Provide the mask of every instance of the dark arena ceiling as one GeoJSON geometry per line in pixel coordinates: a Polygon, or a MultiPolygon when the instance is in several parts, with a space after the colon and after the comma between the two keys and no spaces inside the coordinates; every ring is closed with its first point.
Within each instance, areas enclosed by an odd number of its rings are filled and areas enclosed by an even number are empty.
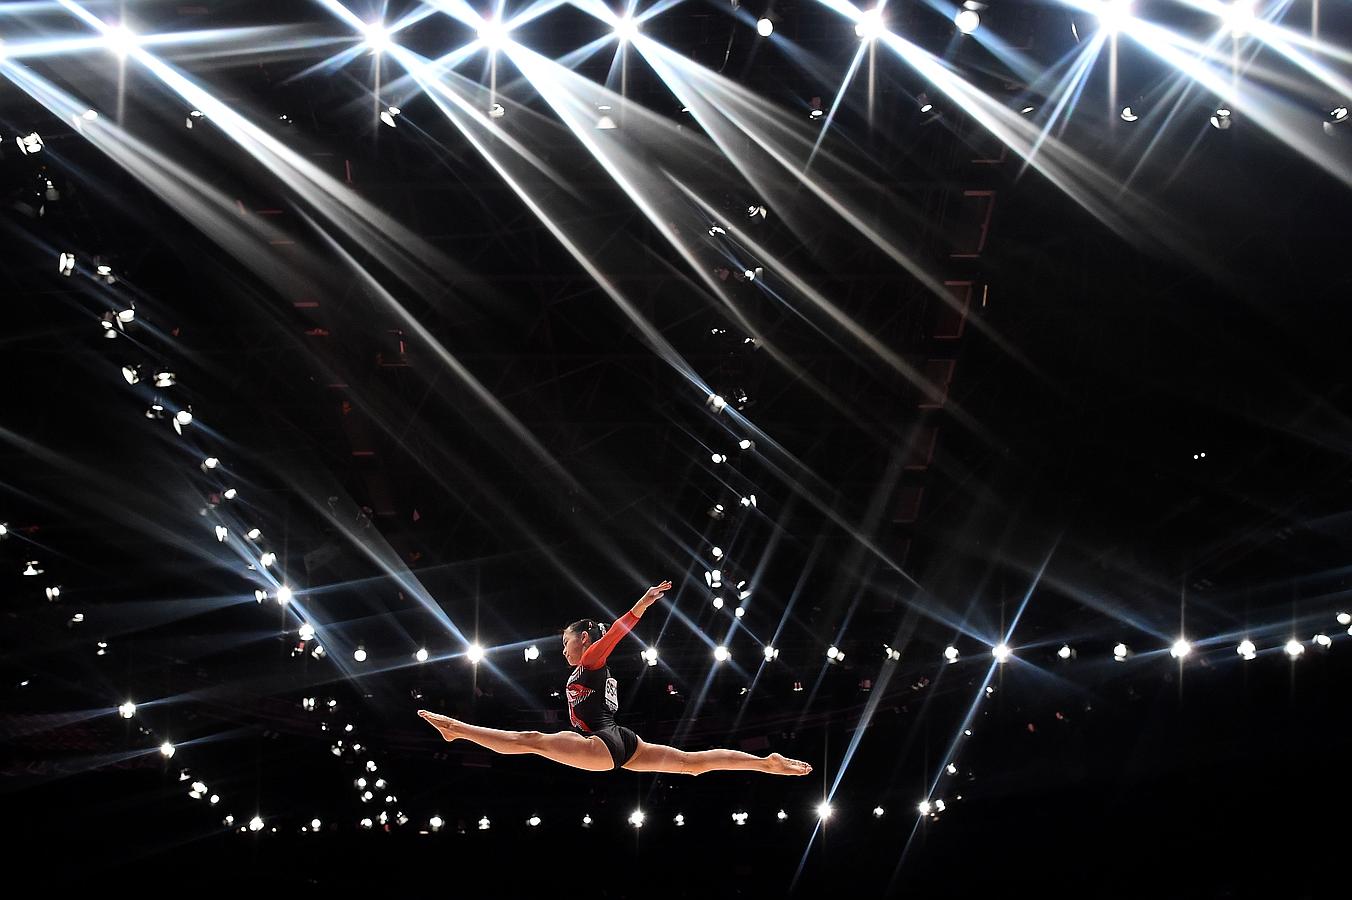
{"type": "Polygon", "coordinates": [[[843,0],[590,2],[31,2],[0,4],[0,158],[5,389],[0,409],[0,783],[4,853],[20,888],[570,891],[604,897],[959,896],[1321,896],[1340,876],[1350,733],[1345,695],[1352,678],[1352,408],[1347,357],[1352,167],[1352,10],[1332,0],[895,0],[876,10],[843,0]],[[509,732],[569,732],[563,628],[582,617],[612,624],[663,578],[674,584],[611,653],[621,723],[652,744],[804,759],[812,774],[592,772],[439,737],[417,709],[509,732]]]}

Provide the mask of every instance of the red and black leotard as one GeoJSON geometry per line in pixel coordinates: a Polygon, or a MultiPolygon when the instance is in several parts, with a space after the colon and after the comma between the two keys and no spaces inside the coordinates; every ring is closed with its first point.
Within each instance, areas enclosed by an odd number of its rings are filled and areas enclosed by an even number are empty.
{"type": "Polygon", "coordinates": [[[619,708],[617,682],[610,674],[607,664],[608,656],[620,639],[631,630],[639,619],[631,611],[617,620],[601,638],[590,645],[584,653],[580,663],[570,675],[566,687],[571,725],[584,734],[595,734],[605,742],[618,768],[628,761],[637,747],[638,738],[631,730],[616,725],[614,717],[619,708]]]}

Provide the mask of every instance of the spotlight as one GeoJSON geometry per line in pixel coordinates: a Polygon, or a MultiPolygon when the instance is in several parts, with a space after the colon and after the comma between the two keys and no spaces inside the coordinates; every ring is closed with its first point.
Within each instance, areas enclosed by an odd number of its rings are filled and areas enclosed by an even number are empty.
{"type": "Polygon", "coordinates": [[[176,749],[172,743],[166,740],[159,748],[162,755],[167,759],[172,757],[176,751],[176,749]]]}
{"type": "Polygon", "coordinates": [[[1243,37],[1248,34],[1255,17],[1254,0],[1235,0],[1220,13],[1226,30],[1236,39],[1243,37]]]}
{"type": "Polygon", "coordinates": [[[382,22],[373,22],[364,26],[365,44],[376,54],[380,54],[391,49],[393,45],[390,35],[382,22]]]}
{"type": "Polygon", "coordinates": [[[722,586],[721,575],[721,570],[715,569],[705,573],[706,583],[712,588],[719,588],[722,586]]]}
{"type": "Polygon", "coordinates": [[[1058,652],[1058,657],[1063,660],[1069,660],[1075,653],[1069,645],[1063,645],[1058,652]]]}
{"type": "Polygon", "coordinates": [[[1036,108],[1034,105],[1026,105],[1020,110],[1021,114],[1026,115],[1030,114],[1034,112],[1036,108]]]}
{"type": "Polygon", "coordinates": [[[1331,110],[1322,125],[1326,134],[1330,136],[1337,136],[1341,132],[1347,130],[1349,119],[1348,107],[1340,106],[1331,110]]]}
{"type": "Polygon", "coordinates": [[[727,461],[728,457],[723,454],[715,453],[711,455],[711,459],[713,463],[718,464],[722,463],[727,461]]]}
{"type": "Polygon", "coordinates": [[[1130,21],[1132,10],[1131,0],[1100,0],[1097,14],[1100,24],[1104,31],[1111,35],[1115,35],[1130,21]]]}
{"type": "Polygon", "coordinates": [[[954,18],[955,23],[959,31],[964,34],[971,34],[980,26],[980,16],[976,11],[969,9],[963,9],[958,12],[954,18]]]}
{"type": "Polygon", "coordinates": [[[727,235],[726,229],[716,223],[710,225],[708,232],[710,236],[727,235]]]}
{"type": "Polygon", "coordinates": [[[773,31],[773,22],[768,18],[763,17],[757,21],[757,33],[763,37],[767,37],[771,35],[773,31]]]}
{"type": "Polygon", "coordinates": [[[426,648],[419,648],[415,654],[415,658],[419,663],[426,662],[429,657],[429,654],[426,648]]]}
{"type": "Polygon", "coordinates": [[[60,595],[60,586],[52,586],[45,588],[45,592],[46,598],[50,601],[55,601],[59,599],[60,595]]]}
{"type": "MultiPolygon", "coordinates": [[[[599,116],[595,127],[600,130],[615,130],[618,126],[612,117],[607,114],[603,114],[599,116]]],[[[601,109],[609,109],[609,107],[601,107],[601,109]]]]}
{"type": "Polygon", "coordinates": [[[538,660],[540,653],[538,646],[532,645],[524,650],[524,654],[526,661],[533,661],[538,660]]]}
{"type": "Polygon", "coordinates": [[[254,593],[255,598],[257,603],[261,603],[267,599],[267,596],[266,592],[260,589],[256,589],[254,593]]]}
{"type": "Polygon", "coordinates": [[[917,809],[920,815],[925,816],[930,814],[932,810],[932,804],[927,800],[923,800],[918,804],[917,809]]]}
{"type": "Polygon", "coordinates": [[[126,26],[120,25],[108,30],[104,35],[104,42],[107,47],[112,50],[121,58],[125,58],[130,51],[136,48],[136,37],[126,26]]]}
{"type": "Polygon", "coordinates": [[[835,660],[841,657],[841,654],[837,646],[831,645],[826,652],[827,659],[835,660]]]}
{"type": "Polygon", "coordinates": [[[123,366],[121,370],[123,377],[129,385],[135,385],[141,380],[140,371],[140,366],[123,366]]]}
{"type": "Polygon", "coordinates": [[[293,597],[293,593],[289,586],[283,585],[277,589],[277,599],[279,603],[284,604],[289,603],[293,597]]]}
{"type": "Polygon", "coordinates": [[[711,394],[706,402],[714,412],[721,412],[726,406],[726,401],[722,396],[711,394]]]}
{"type": "Polygon", "coordinates": [[[1122,108],[1121,119],[1125,122],[1132,123],[1137,121],[1139,117],[1130,106],[1122,108]]]}
{"type": "Polygon", "coordinates": [[[934,807],[937,812],[943,812],[946,808],[946,804],[944,800],[941,799],[934,801],[934,807]]]}
{"type": "Polygon", "coordinates": [[[1352,625],[1352,614],[1345,612],[1339,612],[1336,617],[1336,621],[1341,625],[1346,626],[1352,625]]]}
{"type": "Polygon", "coordinates": [[[757,501],[756,496],[754,494],[741,498],[740,501],[741,506],[749,508],[757,507],[757,501]]]}
{"type": "Polygon", "coordinates": [[[882,10],[879,6],[862,13],[855,26],[855,34],[864,41],[873,41],[884,33],[885,27],[882,16],[882,10]]]}
{"type": "Polygon", "coordinates": [[[616,23],[614,31],[616,37],[622,43],[631,42],[637,38],[639,31],[639,24],[631,15],[625,15],[619,19],[616,23]]]}
{"type": "Polygon", "coordinates": [[[75,265],[75,258],[74,254],[62,252],[59,257],[59,268],[58,270],[61,275],[69,277],[73,272],[75,265]]]}
{"type": "MultiPolygon", "coordinates": [[[[642,826],[646,818],[644,814],[641,810],[635,810],[628,818],[628,822],[632,825],[637,828],[642,826]]],[[[677,822],[678,826],[683,823],[683,817],[678,814],[677,819],[682,820],[677,822]]]]}
{"type": "Polygon", "coordinates": [[[593,821],[589,814],[584,814],[582,819],[582,823],[583,827],[590,827],[593,821]]]}
{"type": "Polygon", "coordinates": [[[946,771],[950,776],[958,774],[958,770],[955,764],[950,763],[946,767],[946,771]]]}
{"type": "Polygon", "coordinates": [[[476,664],[482,661],[485,652],[481,645],[474,643],[467,649],[467,656],[470,663],[476,664]]]}
{"type": "Polygon", "coordinates": [[[495,119],[503,118],[506,114],[505,107],[499,103],[494,103],[489,107],[488,112],[489,117],[495,119]]]}
{"type": "Polygon", "coordinates": [[[1124,643],[1119,643],[1113,647],[1113,651],[1114,659],[1120,662],[1125,660],[1130,652],[1124,643]]]}
{"type": "Polygon", "coordinates": [[[950,664],[956,662],[960,654],[956,647],[950,645],[945,650],[943,655],[950,664]]]}
{"type": "Polygon", "coordinates": [[[22,574],[26,576],[35,576],[44,572],[45,570],[38,567],[38,560],[32,560],[27,562],[26,567],[22,574]]]}
{"type": "Polygon", "coordinates": [[[540,825],[542,820],[539,816],[531,816],[527,821],[528,826],[532,827],[536,827],[540,825]]]}
{"type": "Polygon", "coordinates": [[[506,43],[508,30],[497,17],[489,19],[484,19],[478,29],[478,38],[490,52],[496,52],[506,43]]]}
{"type": "Polygon", "coordinates": [[[715,609],[719,609],[723,608],[724,604],[724,599],[720,596],[715,596],[712,602],[715,609]]]}
{"type": "MultiPolygon", "coordinates": [[[[148,408],[145,414],[146,418],[156,419],[160,419],[164,418],[165,409],[161,404],[155,403],[148,408]]],[[[105,332],[106,336],[115,336],[115,332],[105,332]]]]}
{"type": "Polygon", "coordinates": [[[434,831],[440,830],[443,827],[444,823],[443,819],[439,816],[433,816],[429,821],[430,828],[434,831]]]}
{"type": "Polygon", "coordinates": [[[764,656],[766,662],[770,662],[778,658],[779,654],[779,650],[771,645],[766,645],[764,648],[764,656]]]}
{"type": "Polygon", "coordinates": [[[174,417],[175,423],[180,426],[185,426],[191,423],[193,419],[193,416],[190,409],[182,409],[177,412],[174,417]]]}
{"type": "Polygon", "coordinates": [[[1313,637],[1313,642],[1320,647],[1326,649],[1331,647],[1332,641],[1326,634],[1320,633],[1313,637]]]}
{"type": "Polygon", "coordinates": [[[710,552],[714,559],[721,559],[723,555],[723,550],[719,547],[713,547],[710,552]]]}
{"type": "Polygon", "coordinates": [[[218,542],[226,542],[228,535],[228,531],[226,527],[218,524],[215,528],[215,535],[218,542]]]}
{"type": "Polygon", "coordinates": [[[395,117],[401,115],[401,108],[390,106],[380,112],[379,117],[381,122],[392,128],[397,127],[395,117]]]}
{"type": "Polygon", "coordinates": [[[489,830],[491,823],[487,816],[483,816],[477,823],[479,830],[489,830]]]}
{"type": "Polygon", "coordinates": [[[127,701],[119,707],[119,714],[125,719],[131,719],[134,715],[136,711],[136,706],[132,701],[127,701]]]}
{"type": "Polygon", "coordinates": [[[218,458],[212,457],[206,457],[200,466],[205,470],[211,470],[216,468],[219,464],[218,458]]]}
{"type": "Polygon", "coordinates": [[[744,826],[748,818],[748,813],[744,812],[733,812],[731,817],[735,824],[739,826],[744,826]]]}
{"type": "Polygon", "coordinates": [[[246,537],[252,541],[258,541],[261,537],[261,531],[259,528],[255,527],[246,532],[246,537]]]}
{"type": "Polygon", "coordinates": [[[25,136],[20,136],[15,138],[17,144],[22,155],[33,155],[39,153],[43,148],[44,144],[43,140],[39,134],[35,132],[25,136]]]}
{"type": "Polygon", "coordinates": [[[364,662],[367,658],[367,652],[363,647],[358,647],[354,652],[354,659],[358,662],[364,662]]]}
{"type": "Polygon", "coordinates": [[[1226,130],[1230,128],[1232,124],[1232,113],[1230,109],[1222,107],[1217,109],[1210,118],[1210,125],[1218,130],[1226,130]]]}
{"type": "Polygon", "coordinates": [[[233,487],[224,491],[223,494],[224,499],[228,500],[232,500],[236,498],[237,494],[237,490],[233,487]]]}
{"type": "Polygon", "coordinates": [[[992,654],[997,663],[1002,664],[1007,661],[1011,654],[1010,648],[1006,644],[1002,643],[993,648],[992,654]]]}
{"type": "Polygon", "coordinates": [[[833,812],[832,808],[826,800],[816,806],[816,811],[819,818],[824,821],[830,818],[833,812]]]}
{"type": "Polygon", "coordinates": [[[927,95],[923,92],[916,97],[919,110],[922,114],[928,114],[934,110],[934,105],[927,95]]]}
{"type": "Polygon", "coordinates": [[[264,567],[270,567],[276,562],[276,554],[270,551],[262,554],[260,561],[264,567]]]}
{"type": "Polygon", "coordinates": [[[185,126],[188,130],[194,128],[194,124],[195,122],[204,118],[204,113],[197,109],[192,109],[185,119],[185,126]]]}
{"type": "Polygon", "coordinates": [[[1285,646],[1285,651],[1293,660],[1303,654],[1305,649],[1303,645],[1299,640],[1292,638],[1285,646]]]}
{"type": "Polygon", "coordinates": [[[658,661],[658,651],[654,648],[647,648],[641,653],[641,657],[645,660],[650,667],[656,666],[658,661]]]}
{"type": "Polygon", "coordinates": [[[721,646],[716,647],[714,651],[714,657],[716,661],[723,662],[728,660],[730,655],[727,647],[719,645],[721,646]]]}
{"type": "Polygon", "coordinates": [[[745,609],[739,605],[734,611],[735,617],[739,619],[744,617],[745,613],[745,609]]]}
{"type": "Polygon", "coordinates": [[[899,661],[901,657],[900,651],[893,649],[888,644],[883,644],[887,660],[895,661],[899,661]]]}
{"type": "Polygon", "coordinates": [[[1256,648],[1254,644],[1251,640],[1245,639],[1237,646],[1237,653],[1246,660],[1253,660],[1256,656],[1256,648]]]}
{"type": "Polygon", "coordinates": [[[809,112],[808,111],[809,118],[814,120],[822,118],[826,113],[822,108],[822,102],[820,97],[813,97],[811,100],[809,112]]]}
{"type": "Polygon", "coordinates": [[[785,810],[781,809],[776,813],[776,818],[781,822],[787,819],[787,814],[785,810]]]}
{"type": "Polygon", "coordinates": [[[884,809],[880,806],[876,806],[873,810],[874,818],[881,818],[885,813],[884,809]]]}
{"type": "MultiPolygon", "coordinates": [[[[299,629],[298,635],[300,640],[305,641],[312,640],[315,636],[315,630],[312,624],[307,622],[302,624],[299,629]]],[[[313,708],[313,701],[311,701],[311,708],[313,708]]]]}
{"type": "Polygon", "coordinates": [[[1191,644],[1185,639],[1181,637],[1172,645],[1170,652],[1173,657],[1180,660],[1184,658],[1191,652],[1192,648],[1191,644]]]}

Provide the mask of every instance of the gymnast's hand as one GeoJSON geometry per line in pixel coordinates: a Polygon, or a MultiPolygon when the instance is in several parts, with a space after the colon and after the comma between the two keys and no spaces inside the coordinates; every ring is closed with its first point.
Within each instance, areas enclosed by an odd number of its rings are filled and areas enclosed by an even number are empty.
{"type": "Polygon", "coordinates": [[[671,581],[664,581],[660,584],[650,588],[648,590],[636,605],[640,611],[645,610],[663,596],[666,591],[671,589],[672,585],[671,581]]]}

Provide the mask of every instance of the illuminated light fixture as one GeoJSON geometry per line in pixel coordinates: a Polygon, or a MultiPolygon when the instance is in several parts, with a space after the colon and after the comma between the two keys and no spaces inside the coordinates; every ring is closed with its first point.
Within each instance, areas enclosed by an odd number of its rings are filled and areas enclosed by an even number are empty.
{"type": "Polygon", "coordinates": [[[831,645],[826,652],[827,659],[834,660],[844,657],[836,646],[831,645]]]}
{"type": "Polygon", "coordinates": [[[96,655],[101,656],[106,655],[108,648],[107,642],[98,642],[96,655]]]}
{"type": "Polygon", "coordinates": [[[725,235],[727,234],[726,229],[716,223],[714,223],[709,227],[708,232],[710,236],[725,235]]]}
{"type": "Polygon", "coordinates": [[[533,827],[538,827],[541,823],[542,819],[538,816],[531,816],[527,821],[528,826],[533,827]]]}
{"type": "Polygon", "coordinates": [[[1332,641],[1330,637],[1323,633],[1319,633],[1314,636],[1312,640],[1316,645],[1326,649],[1331,647],[1332,641]]]}
{"type": "Polygon", "coordinates": [[[112,50],[121,58],[125,58],[128,53],[136,48],[136,37],[125,25],[119,25],[105,31],[104,42],[107,47],[112,50]]]}
{"type": "Polygon", "coordinates": [[[127,701],[119,707],[119,712],[122,718],[126,719],[130,719],[135,715],[136,709],[136,705],[131,701],[127,701]]]}
{"type": "MultiPolygon", "coordinates": [[[[313,625],[309,623],[303,623],[300,627],[298,632],[299,640],[306,641],[312,640],[315,636],[315,630],[313,625]]],[[[311,701],[310,708],[313,708],[313,701],[311,701]]]]}
{"type": "Polygon", "coordinates": [[[776,813],[776,818],[781,822],[787,820],[788,816],[785,810],[781,809],[776,813]]]}
{"type": "Polygon", "coordinates": [[[232,487],[223,492],[224,499],[229,500],[234,500],[237,496],[237,490],[232,487]]]}
{"type": "Polygon", "coordinates": [[[80,115],[85,121],[93,121],[98,119],[99,115],[97,111],[93,109],[89,109],[80,115]]]}
{"type": "Polygon", "coordinates": [[[19,136],[15,138],[17,144],[22,155],[33,155],[39,153],[43,149],[44,143],[42,138],[38,133],[34,132],[24,136],[19,136]]]}
{"type": "Polygon", "coordinates": [[[1287,642],[1284,648],[1286,653],[1293,659],[1297,658],[1303,653],[1305,649],[1303,645],[1299,640],[1293,638],[1287,642]]]}
{"type": "Polygon", "coordinates": [[[720,596],[715,596],[712,602],[715,609],[722,609],[724,605],[724,599],[720,596]]]}
{"type": "Polygon", "coordinates": [[[214,457],[208,457],[203,460],[202,467],[205,470],[215,469],[219,464],[219,459],[214,457]]]}
{"type": "Polygon", "coordinates": [[[364,662],[367,658],[367,652],[364,648],[359,646],[354,652],[354,659],[358,662],[364,662]]]}
{"type": "Polygon", "coordinates": [[[225,542],[228,537],[228,529],[224,526],[218,524],[215,528],[215,535],[218,542],[225,542]]]}
{"type": "Polygon", "coordinates": [[[189,408],[179,410],[174,417],[175,423],[180,426],[185,426],[189,424],[193,421],[193,415],[189,408]]]}
{"type": "Polygon", "coordinates": [[[419,648],[415,654],[415,658],[419,663],[426,662],[429,657],[429,653],[426,648],[419,648]]]}
{"type": "Polygon", "coordinates": [[[1251,660],[1256,658],[1256,647],[1251,640],[1246,639],[1237,646],[1237,653],[1246,660],[1251,660]]]}
{"type": "Polygon", "coordinates": [[[195,126],[195,122],[204,118],[205,117],[203,112],[197,109],[194,109],[190,111],[185,119],[185,127],[192,130],[195,126]]]}
{"type": "Polygon", "coordinates": [[[622,43],[632,42],[636,39],[639,33],[639,23],[630,15],[625,15],[617,20],[614,30],[615,37],[622,43]]]}
{"type": "Polygon", "coordinates": [[[166,740],[160,747],[159,749],[163,757],[167,759],[172,757],[176,751],[176,749],[172,743],[166,740]]]}
{"type": "Polygon", "coordinates": [[[771,645],[766,645],[764,648],[764,656],[766,662],[770,662],[778,658],[779,654],[779,650],[771,645]]]}
{"type": "Polygon", "coordinates": [[[317,832],[321,830],[322,824],[320,819],[316,818],[311,820],[309,826],[312,832],[317,832]]]}
{"type": "Polygon", "coordinates": [[[943,812],[946,808],[946,804],[944,800],[940,799],[934,802],[934,807],[937,812],[943,812]]]}
{"type": "Polygon", "coordinates": [[[773,33],[773,22],[768,18],[762,17],[757,22],[757,31],[760,36],[767,37],[773,33]]]}
{"type": "Polygon", "coordinates": [[[739,605],[734,611],[734,616],[739,619],[744,617],[745,613],[745,609],[739,605]]]}
{"type": "Polygon", "coordinates": [[[1339,106],[1331,110],[1322,125],[1323,129],[1328,136],[1335,137],[1341,132],[1346,131],[1349,123],[1349,112],[1347,107],[1339,106]]]}
{"type": "Polygon", "coordinates": [[[1139,117],[1133,110],[1131,106],[1127,106],[1122,109],[1120,116],[1124,122],[1132,123],[1138,121],[1139,117]]]}
{"type": "MultiPolygon", "coordinates": [[[[317,702],[316,698],[312,697],[302,698],[302,708],[308,711],[312,712],[316,709],[317,702]]],[[[323,726],[324,730],[327,730],[327,725],[323,726]]]]}
{"type": "Polygon", "coordinates": [[[1226,31],[1236,39],[1246,36],[1253,24],[1255,19],[1254,0],[1234,0],[1220,13],[1226,31]]]}
{"type": "Polygon", "coordinates": [[[1129,650],[1124,643],[1117,643],[1113,649],[1113,655],[1115,660],[1120,662],[1125,660],[1129,654],[1129,650]]]}
{"type": "Polygon", "coordinates": [[[721,559],[723,555],[723,550],[719,547],[713,547],[710,552],[714,559],[721,559]]]}
{"type": "Polygon", "coordinates": [[[658,651],[654,648],[647,648],[641,653],[641,657],[645,660],[650,667],[656,666],[658,661],[658,651]]]}
{"type": "Polygon", "coordinates": [[[855,33],[862,41],[871,41],[876,39],[884,33],[885,27],[882,16],[882,10],[879,6],[862,13],[855,26],[855,33]]]}
{"type": "Polygon", "coordinates": [[[739,442],[739,448],[744,451],[750,450],[754,448],[754,443],[748,439],[744,439],[739,442]]]}
{"type": "Polygon", "coordinates": [[[830,818],[833,813],[833,809],[826,800],[816,806],[816,811],[819,818],[824,821],[830,818]]]}
{"type": "MultiPolygon", "coordinates": [[[[628,823],[637,828],[642,827],[646,818],[645,814],[640,810],[635,810],[628,818],[628,823]]],[[[681,819],[676,823],[679,825],[683,823],[683,817],[678,814],[677,819],[681,819]]]]}
{"type": "MultiPolygon", "coordinates": [[[[613,118],[607,113],[603,113],[598,119],[595,127],[600,130],[613,130],[618,127],[613,118]]],[[[609,107],[601,107],[604,109],[609,109],[609,107]]]]}
{"type": "Polygon", "coordinates": [[[264,553],[263,553],[259,560],[264,567],[270,567],[276,562],[276,553],[269,551],[264,553]]]}
{"type": "Polygon", "coordinates": [[[955,24],[960,32],[964,34],[972,34],[979,26],[981,21],[978,13],[974,9],[961,9],[955,16],[954,19],[955,24]]]}
{"type": "Polygon", "coordinates": [[[715,394],[711,394],[706,402],[712,408],[714,412],[721,412],[726,406],[726,400],[722,397],[715,394]]]}
{"type": "Polygon", "coordinates": [[[816,120],[824,117],[825,112],[822,106],[822,99],[818,96],[813,96],[810,101],[808,114],[810,119],[816,120]]]}
{"type": "Polygon", "coordinates": [[[525,661],[534,661],[539,659],[540,653],[538,646],[532,645],[524,650],[525,661]]]}
{"type": "Polygon", "coordinates": [[[1002,643],[993,648],[992,653],[995,660],[998,664],[1003,664],[1010,658],[1011,654],[1010,648],[1006,644],[1002,643]]]}
{"type": "Polygon", "coordinates": [[[494,103],[489,107],[488,112],[489,117],[495,119],[503,118],[506,114],[506,109],[501,103],[494,103]]]}
{"type": "Polygon", "coordinates": [[[899,661],[901,657],[900,651],[894,649],[884,643],[884,647],[886,658],[893,661],[899,661]]]}
{"type": "Polygon", "coordinates": [[[255,598],[257,603],[261,603],[267,599],[267,596],[266,592],[260,589],[256,589],[254,593],[255,598]]]}
{"type": "Polygon", "coordinates": [[[884,809],[880,806],[876,806],[873,810],[874,818],[881,818],[885,813],[884,809]]]}
{"type": "Polygon", "coordinates": [[[1062,646],[1058,652],[1058,657],[1063,660],[1068,660],[1075,654],[1071,647],[1067,644],[1062,646]]]}
{"type": "MultiPolygon", "coordinates": [[[[1210,118],[1210,125],[1218,130],[1226,130],[1230,128],[1233,122],[1231,109],[1221,107],[1216,109],[1210,118]]],[[[1195,458],[1204,457],[1204,453],[1195,458]]]]}
{"type": "Polygon", "coordinates": [[[955,764],[949,763],[946,768],[947,773],[951,776],[957,774],[958,770],[955,764]]]}
{"type": "Polygon", "coordinates": [[[593,821],[589,814],[584,814],[582,819],[582,823],[583,827],[590,827],[593,821]]]}
{"type": "Polygon", "coordinates": [[[764,220],[768,215],[766,207],[762,205],[752,205],[747,208],[747,214],[750,219],[754,220],[758,218],[764,220]]]}
{"type": "Polygon", "coordinates": [[[61,593],[59,586],[52,586],[45,589],[46,598],[50,601],[55,601],[59,599],[61,593]]]}
{"type": "Polygon", "coordinates": [[[489,19],[484,19],[480,24],[478,30],[478,36],[481,43],[491,52],[496,52],[506,43],[508,30],[499,18],[494,17],[489,19]]]}
{"type": "Polygon", "coordinates": [[[756,278],[763,277],[764,270],[763,267],[757,267],[744,270],[743,275],[746,280],[754,282],[756,278]]]}
{"type": "Polygon", "coordinates": [[[59,255],[59,265],[58,270],[61,275],[68,277],[73,273],[76,261],[74,254],[64,252],[59,255]]]}
{"type": "Polygon", "coordinates": [[[725,509],[722,503],[716,505],[708,510],[708,515],[715,520],[721,520],[725,518],[725,509]]]}
{"type": "Polygon", "coordinates": [[[716,661],[721,662],[727,661],[730,657],[727,647],[719,645],[714,650],[714,657],[716,661]]]}
{"type": "Polygon", "coordinates": [[[372,829],[374,824],[372,819],[368,817],[361,819],[359,823],[360,827],[364,829],[368,830],[372,829]]]}
{"type": "MultiPolygon", "coordinates": [[[[164,418],[165,409],[161,404],[155,403],[148,408],[145,414],[146,418],[156,419],[160,419],[164,418]]],[[[106,332],[106,336],[115,336],[115,332],[106,332]]]]}
{"type": "Polygon", "coordinates": [[[444,823],[443,819],[439,816],[433,815],[429,821],[429,827],[434,831],[440,830],[443,827],[444,823]]]}
{"type": "Polygon", "coordinates": [[[140,366],[123,366],[121,370],[124,379],[130,385],[135,385],[141,380],[140,371],[140,366]]]}
{"type": "Polygon", "coordinates": [[[705,573],[706,584],[713,588],[720,588],[722,585],[721,570],[715,569],[705,573]]]}
{"type": "Polygon", "coordinates": [[[379,114],[380,121],[393,129],[397,126],[394,118],[401,115],[401,109],[397,107],[389,106],[379,114]]]}
{"type": "Polygon", "coordinates": [[[934,110],[934,103],[928,98],[927,94],[922,92],[916,99],[920,113],[927,114],[934,110]]]}
{"type": "Polygon", "coordinates": [[[467,657],[470,663],[477,664],[483,659],[485,651],[483,647],[477,643],[473,643],[467,650],[467,657]]]}
{"type": "Polygon", "coordinates": [[[1099,6],[1096,12],[1101,26],[1105,32],[1111,35],[1115,35],[1130,22],[1132,11],[1132,0],[1100,0],[1099,6]]]}
{"type": "Polygon", "coordinates": [[[1034,105],[1025,105],[1021,110],[1021,114],[1026,115],[1030,114],[1034,112],[1036,108],[1034,105]]]}
{"type": "Polygon", "coordinates": [[[27,562],[27,565],[22,574],[26,576],[35,576],[46,571],[38,567],[38,561],[32,560],[27,562]]]}
{"type": "Polygon", "coordinates": [[[375,54],[380,54],[391,49],[393,45],[391,37],[383,22],[376,21],[365,25],[362,29],[365,37],[365,45],[371,49],[375,54]]]}
{"type": "Polygon", "coordinates": [[[744,507],[750,508],[757,507],[757,502],[756,495],[752,494],[747,497],[740,498],[740,504],[744,507]]]}
{"type": "Polygon", "coordinates": [[[490,821],[487,816],[483,816],[477,823],[479,830],[484,831],[489,829],[491,825],[490,821]]]}
{"type": "Polygon", "coordinates": [[[949,645],[944,652],[944,657],[949,663],[953,663],[957,661],[960,655],[956,647],[949,645]]]}
{"type": "Polygon", "coordinates": [[[742,811],[731,813],[731,817],[734,823],[739,826],[744,826],[749,818],[748,813],[742,811]]]}
{"type": "MultiPolygon", "coordinates": [[[[1352,614],[1345,612],[1339,612],[1336,617],[1336,621],[1341,625],[1346,626],[1352,625],[1352,614]]],[[[1,530],[0,533],[4,533],[1,530]]]]}
{"type": "Polygon", "coordinates": [[[260,539],[261,535],[261,530],[256,527],[246,532],[246,537],[252,541],[256,541],[260,539]]]}
{"type": "Polygon", "coordinates": [[[8,528],[6,523],[0,523],[0,538],[4,537],[8,535],[8,528]]]}
{"type": "Polygon", "coordinates": [[[927,800],[923,800],[918,804],[917,809],[920,815],[925,816],[930,814],[932,810],[932,806],[931,802],[927,800]]]}
{"type": "Polygon", "coordinates": [[[728,457],[723,454],[715,453],[711,455],[711,461],[715,464],[719,464],[727,461],[728,457]]]}
{"type": "Polygon", "coordinates": [[[1191,644],[1185,639],[1181,637],[1171,646],[1170,652],[1173,657],[1179,659],[1183,659],[1191,652],[1192,648],[1191,644]]]}
{"type": "Polygon", "coordinates": [[[96,265],[96,274],[105,280],[109,284],[115,283],[115,277],[112,272],[111,266],[104,264],[96,265]]]}
{"type": "Polygon", "coordinates": [[[293,593],[291,588],[287,585],[283,585],[278,588],[276,596],[279,603],[285,604],[290,602],[293,598],[293,593]]]}

